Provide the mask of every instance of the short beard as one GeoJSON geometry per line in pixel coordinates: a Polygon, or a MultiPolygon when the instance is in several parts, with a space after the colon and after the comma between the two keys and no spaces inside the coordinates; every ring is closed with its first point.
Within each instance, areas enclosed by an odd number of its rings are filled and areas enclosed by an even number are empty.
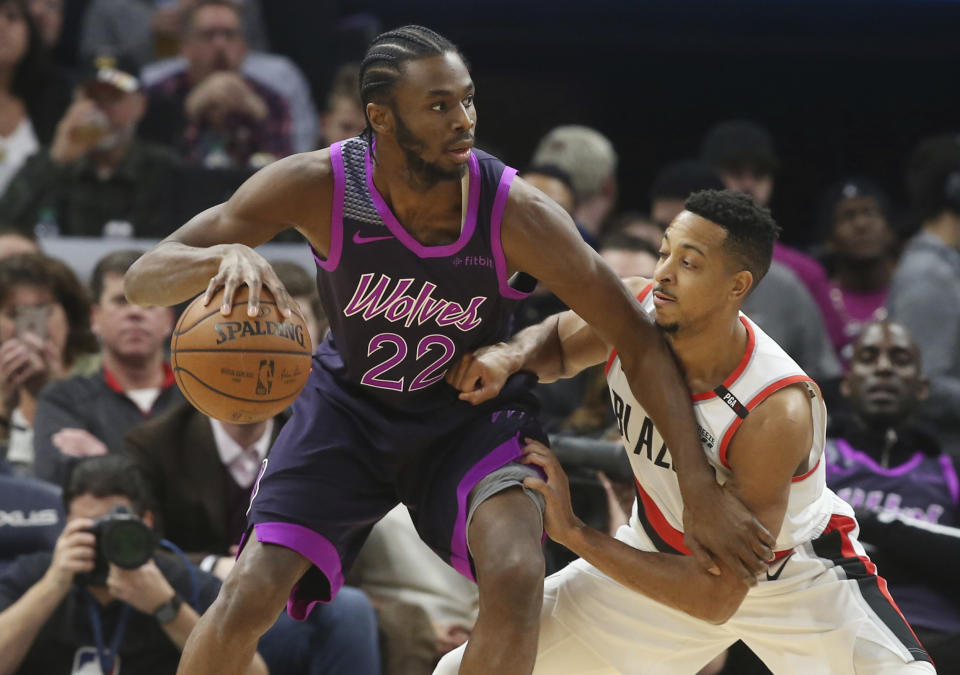
{"type": "Polygon", "coordinates": [[[679,324],[675,322],[670,324],[663,324],[656,321],[656,326],[664,333],[668,335],[676,335],[680,328],[679,324]]]}
{"type": "Polygon", "coordinates": [[[404,153],[409,174],[409,181],[412,188],[424,191],[443,181],[457,181],[462,178],[466,170],[466,166],[460,166],[453,170],[442,169],[439,165],[425,161],[420,154],[427,145],[413,133],[394,110],[394,115],[397,122],[396,137],[398,145],[404,153]]]}

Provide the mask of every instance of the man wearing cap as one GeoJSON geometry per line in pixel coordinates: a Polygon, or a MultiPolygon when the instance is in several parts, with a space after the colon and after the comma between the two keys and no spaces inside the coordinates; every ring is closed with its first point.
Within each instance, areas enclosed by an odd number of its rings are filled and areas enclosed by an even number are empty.
{"type": "Polygon", "coordinates": [[[146,100],[132,66],[112,57],[100,56],[85,65],[73,102],[59,122],[51,146],[30,158],[14,178],[0,204],[5,220],[24,230],[33,230],[42,235],[145,237],[160,237],[166,234],[172,221],[165,217],[173,173],[180,163],[175,153],[165,147],[141,141],[136,136],[137,125],[145,113],[146,100]]]}

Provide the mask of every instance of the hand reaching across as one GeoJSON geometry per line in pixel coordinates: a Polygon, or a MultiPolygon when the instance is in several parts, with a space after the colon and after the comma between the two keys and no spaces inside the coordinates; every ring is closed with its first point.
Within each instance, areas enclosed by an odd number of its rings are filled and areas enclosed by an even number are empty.
{"type": "Polygon", "coordinates": [[[446,375],[446,381],[461,392],[459,398],[474,405],[480,404],[497,396],[508,379],[517,369],[515,356],[506,343],[498,343],[464,355],[446,375]]]}
{"type": "Polygon", "coordinates": [[[765,571],[767,563],[772,560],[775,540],[760,522],[732,492],[715,483],[709,489],[709,493],[701,493],[695,502],[685,501],[684,516],[684,543],[698,560],[703,568],[717,576],[720,572],[717,562],[721,562],[746,584],[753,587],[757,582],[757,575],[765,571]]]}

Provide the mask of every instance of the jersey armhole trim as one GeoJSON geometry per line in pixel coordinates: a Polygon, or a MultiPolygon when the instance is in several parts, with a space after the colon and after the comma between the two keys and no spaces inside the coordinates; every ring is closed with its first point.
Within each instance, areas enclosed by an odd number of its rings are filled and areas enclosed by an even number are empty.
{"type": "MultiPolygon", "coordinates": [[[[814,382],[808,375],[793,375],[773,382],[762,390],[745,405],[748,413],[768,397],[777,391],[787,386],[800,382],[814,382]]],[[[727,458],[729,445],[734,435],[745,418],[735,417],[723,436],[719,450],[719,459],[725,468],[732,470],[727,458]]]]}
{"type": "MultiPolygon", "coordinates": [[[[750,323],[741,315],[739,318],[746,330],[748,339],[744,355],[735,370],[722,382],[722,386],[728,390],[732,388],[743,373],[752,359],[756,351],[756,339],[755,332],[750,323]]],[[[693,394],[691,398],[695,402],[699,402],[718,397],[716,390],[693,394]]]]}
{"type": "Polygon", "coordinates": [[[490,225],[491,249],[494,260],[500,294],[506,298],[519,300],[528,297],[529,293],[516,290],[509,285],[507,264],[502,244],[501,235],[502,219],[510,189],[518,170],[511,167],[505,167],[501,175],[498,185],[490,216],[490,225]]]}
{"type": "Polygon", "coordinates": [[[810,470],[803,474],[799,476],[795,476],[791,478],[791,482],[794,483],[800,482],[811,476],[818,468],[822,461],[822,456],[810,470]]]}
{"type": "Polygon", "coordinates": [[[330,146],[330,156],[334,179],[334,188],[331,213],[329,254],[325,260],[318,256],[316,250],[310,246],[314,259],[319,267],[328,272],[332,272],[338,267],[343,245],[343,215],[345,188],[345,173],[340,141],[330,146]]]}

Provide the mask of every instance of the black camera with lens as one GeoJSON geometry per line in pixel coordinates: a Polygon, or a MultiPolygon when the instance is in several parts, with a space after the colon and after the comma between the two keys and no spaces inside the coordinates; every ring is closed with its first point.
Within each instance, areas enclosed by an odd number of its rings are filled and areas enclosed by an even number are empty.
{"type": "Polygon", "coordinates": [[[96,551],[95,566],[92,571],[77,576],[77,581],[80,585],[105,586],[110,563],[124,569],[136,569],[147,563],[152,558],[157,542],[156,534],[126,506],[119,505],[112,508],[108,514],[94,520],[94,525],[88,530],[96,536],[96,551]]]}

